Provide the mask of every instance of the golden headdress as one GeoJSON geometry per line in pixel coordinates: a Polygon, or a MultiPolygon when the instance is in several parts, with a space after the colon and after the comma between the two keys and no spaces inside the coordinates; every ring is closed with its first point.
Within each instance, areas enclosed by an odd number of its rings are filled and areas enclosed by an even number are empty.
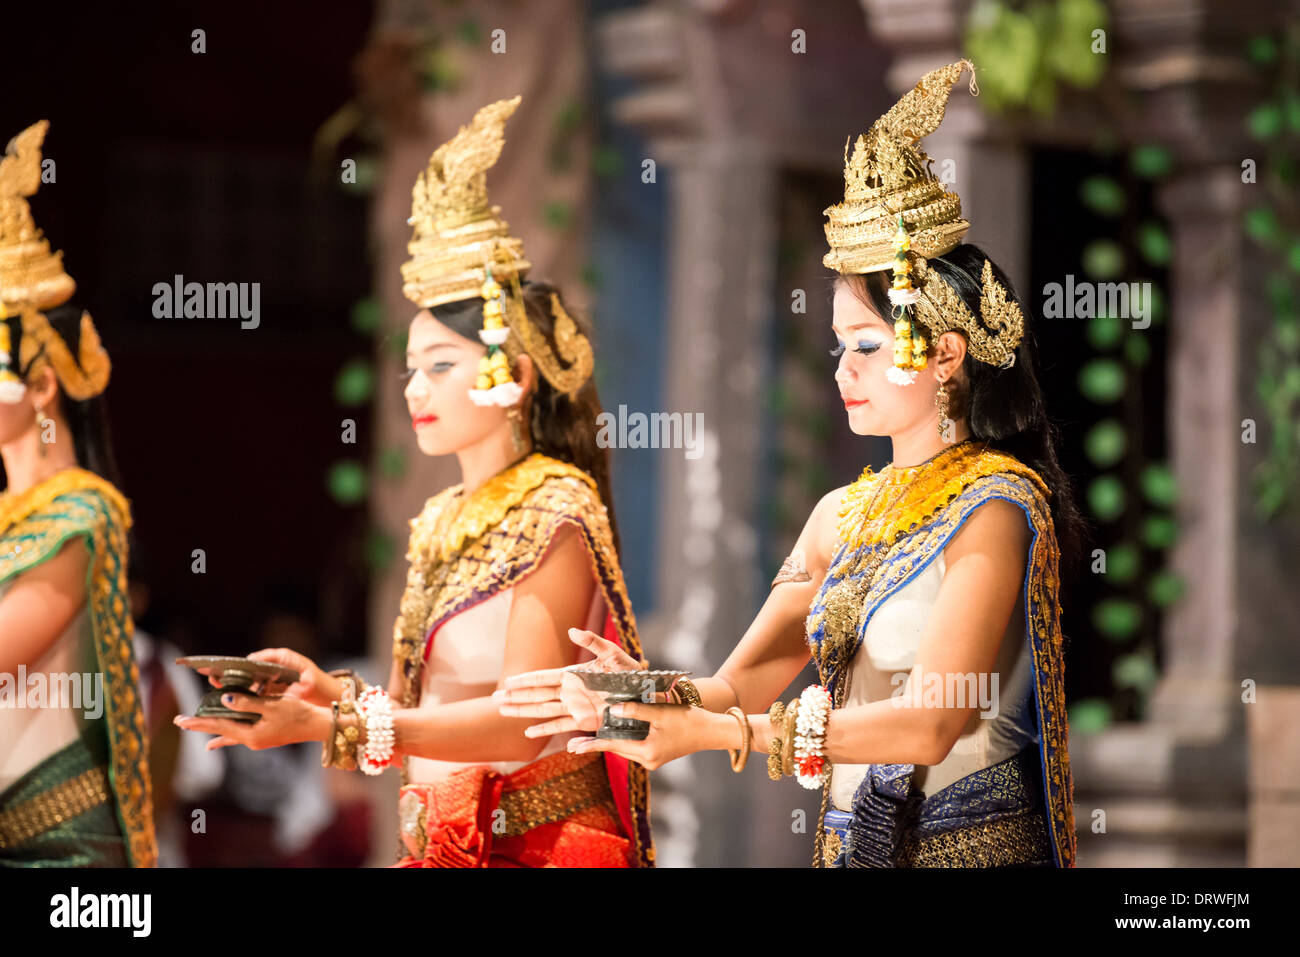
{"type": "Polygon", "coordinates": [[[412,258],[401,267],[405,297],[425,308],[481,296],[484,302],[484,326],[479,334],[489,353],[481,360],[476,388],[469,392],[475,403],[514,406],[523,394],[511,375],[509,360],[522,351],[531,357],[542,375],[561,393],[575,393],[592,373],[593,359],[591,345],[562,306],[557,295],[551,297],[557,347],[566,364],[560,363],[543,333],[527,318],[520,282],[531,266],[524,256],[522,240],[511,235],[499,207],[489,205],[485,172],[496,163],[504,146],[504,126],[522,99],[518,96],[484,106],[458,134],[435,151],[414,185],[411,219],[415,234],[407,246],[412,258]]]}
{"type": "Polygon", "coordinates": [[[25,393],[25,384],[12,372],[12,347],[9,325],[2,320],[21,316],[20,367],[26,367],[29,378],[49,362],[66,394],[79,401],[103,392],[112,367],[88,313],[82,312],[79,355],[76,359],[41,311],[64,304],[76,289],[75,281],[64,271],[61,252],[52,251],[41,230],[35,225],[27,198],[37,193],[41,180],[41,148],[49,123],[43,119],[12,138],[0,163],[0,402],[17,403],[25,393]]]}
{"type": "Polygon", "coordinates": [[[851,158],[845,142],[845,201],[824,211],[828,218],[825,230],[830,249],[823,263],[843,274],[865,274],[893,268],[894,280],[889,299],[901,310],[895,317],[895,366],[889,370],[890,380],[901,385],[911,383],[926,364],[926,332],[911,325],[908,307],[915,307],[916,318],[932,336],[956,329],[966,334],[971,354],[980,361],[1005,368],[1014,364],[1015,350],[1023,334],[1023,317],[1018,307],[1007,299],[1006,290],[993,277],[991,263],[985,261],[981,315],[976,319],[955,291],[925,261],[949,252],[960,243],[971,223],[962,218],[960,197],[943,186],[929,167],[933,160],[919,147],[919,139],[935,131],[943,118],[950,90],[967,68],[971,71],[970,92],[979,95],[972,62],[964,59],[928,73],[856,142],[851,158]]]}

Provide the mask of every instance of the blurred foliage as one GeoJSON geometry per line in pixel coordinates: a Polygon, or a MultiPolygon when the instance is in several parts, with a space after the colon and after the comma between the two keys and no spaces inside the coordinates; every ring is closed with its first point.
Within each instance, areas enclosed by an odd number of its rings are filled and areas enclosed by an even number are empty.
{"type": "Polygon", "coordinates": [[[1256,516],[1263,521],[1300,511],[1300,315],[1300,195],[1295,158],[1300,152],[1300,24],[1292,23],[1282,35],[1259,35],[1248,42],[1245,55],[1272,84],[1271,98],[1248,109],[1245,120],[1247,131],[1258,142],[1263,154],[1247,159],[1254,169],[1254,183],[1243,168],[1243,184],[1257,197],[1243,215],[1244,233],[1264,251],[1259,260],[1266,266],[1265,291],[1272,322],[1269,332],[1257,341],[1256,393],[1266,416],[1256,432],[1265,454],[1252,479],[1256,516]]]}
{"type": "Polygon", "coordinates": [[[1055,108],[1058,83],[1084,90],[1096,86],[1106,69],[1106,31],[1110,13],[1100,0],[977,0],[967,22],[964,40],[965,52],[977,66],[980,94],[994,113],[1026,108],[1040,115],[1049,113],[1055,108]]]}
{"type": "MultiPolygon", "coordinates": [[[[1158,675],[1156,651],[1159,611],[1182,595],[1182,580],[1163,567],[1163,553],[1177,537],[1172,511],[1177,495],[1176,481],[1165,463],[1153,459],[1143,435],[1144,372],[1153,351],[1148,329],[1164,322],[1165,303],[1159,285],[1138,272],[1169,269],[1175,249],[1167,226],[1136,208],[1137,189],[1170,176],[1175,156],[1165,144],[1144,141],[1128,149],[1126,171],[1086,176],[1078,185],[1079,204],[1105,225],[1083,245],[1079,266],[1090,283],[1137,282],[1152,293],[1145,305],[1151,326],[1134,329],[1134,316],[1097,315],[1083,322],[1081,347],[1086,351],[1075,380],[1080,393],[1097,408],[1096,418],[1077,433],[1083,454],[1095,470],[1084,486],[1084,498],[1104,553],[1104,584],[1091,612],[1092,626],[1115,647],[1111,659],[1111,696],[1083,699],[1070,705],[1071,728],[1097,732],[1117,718],[1139,716],[1158,675]]],[[[977,0],[966,24],[965,52],[979,68],[980,101],[994,113],[1024,111],[1043,116],[1054,109],[1062,85],[1085,90],[1099,85],[1107,66],[1109,12],[1102,0],[977,0]]],[[[1095,140],[1098,157],[1112,154],[1124,146],[1102,128],[1095,140]]],[[[1274,229],[1266,213],[1255,213],[1253,229],[1262,235],[1274,229]]],[[[1286,125],[1287,111],[1256,121],[1268,129],[1286,125]]]]}

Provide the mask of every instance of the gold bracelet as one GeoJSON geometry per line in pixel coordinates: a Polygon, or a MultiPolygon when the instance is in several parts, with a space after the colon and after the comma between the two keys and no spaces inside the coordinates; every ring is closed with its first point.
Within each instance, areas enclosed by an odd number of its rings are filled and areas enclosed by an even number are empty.
{"type": "MultiPolygon", "coordinates": [[[[359,737],[359,731],[355,723],[340,728],[336,735],[336,767],[345,770],[353,770],[357,768],[356,754],[359,737]]],[[[355,702],[339,702],[339,709],[342,715],[356,717],[356,711],[355,702]]]]}
{"type": "Polygon", "coordinates": [[[672,690],[677,693],[679,703],[685,703],[692,707],[702,707],[702,699],[694,683],[688,678],[683,677],[675,683],[672,690]]]}
{"type": "Polygon", "coordinates": [[[738,773],[742,771],[747,761],[752,743],[752,731],[747,717],[740,707],[734,706],[728,709],[726,713],[736,717],[741,726],[742,734],[742,748],[738,751],[727,749],[731,759],[732,770],[738,773]]]}
{"type": "Polygon", "coordinates": [[[784,708],[784,728],[785,734],[782,753],[782,770],[785,775],[790,775],[794,773],[794,746],[796,722],[799,705],[799,699],[795,698],[784,708]]]}
{"type": "Polygon", "coordinates": [[[771,780],[776,781],[782,777],[782,764],[784,709],[783,703],[778,700],[772,704],[769,710],[769,718],[774,731],[773,736],[769,744],[767,766],[768,775],[771,780]]]}
{"type": "Polygon", "coordinates": [[[322,767],[328,768],[333,766],[335,759],[335,737],[337,730],[339,711],[339,701],[334,701],[331,706],[332,717],[331,725],[322,748],[322,767]]]}

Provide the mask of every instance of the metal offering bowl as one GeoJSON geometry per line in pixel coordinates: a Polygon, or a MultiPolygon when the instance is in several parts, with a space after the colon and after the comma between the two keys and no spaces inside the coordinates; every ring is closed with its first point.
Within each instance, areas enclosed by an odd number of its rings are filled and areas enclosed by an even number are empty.
{"type": "Polygon", "coordinates": [[[229,709],[221,701],[222,694],[230,690],[254,697],[261,697],[250,690],[255,683],[264,686],[273,683],[288,685],[298,681],[300,676],[297,670],[272,662],[229,656],[190,656],[176,659],[176,663],[197,670],[207,668],[221,683],[222,687],[209,689],[203,697],[195,717],[224,718],[250,724],[259,722],[262,715],[229,709]]]}
{"type": "MultiPolygon", "coordinates": [[[[676,680],[691,674],[683,671],[647,670],[617,672],[603,672],[587,670],[574,670],[574,674],[582,680],[588,691],[606,692],[606,701],[611,704],[620,702],[653,701],[653,694],[667,692],[676,680]]],[[[622,718],[611,715],[609,707],[605,707],[602,723],[596,734],[597,739],[645,740],[651,728],[649,722],[630,718],[622,718]]]]}

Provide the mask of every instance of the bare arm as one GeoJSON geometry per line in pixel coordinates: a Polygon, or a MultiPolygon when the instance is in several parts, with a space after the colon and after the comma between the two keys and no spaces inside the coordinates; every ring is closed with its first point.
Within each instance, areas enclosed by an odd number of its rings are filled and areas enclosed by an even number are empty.
{"type": "Polygon", "coordinates": [[[89,564],[89,553],[82,538],[76,537],[65,542],[56,555],[39,565],[16,576],[0,603],[0,673],[14,674],[20,665],[30,666],[49,650],[86,603],[86,577],[89,564]]]}
{"type": "MultiPolygon", "coordinates": [[[[1006,500],[995,499],[978,506],[944,549],[946,568],[939,594],[901,698],[907,700],[916,682],[924,682],[926,675],[989,674],[995,667],[999,648],[1019,596],[1027,558],[1030,532],[1021,509],[1006,500]]],[[[827,726],[826,751],[831,763],[908,763],[930,766],[943,761],[979,707],[948,707],[900,707],[898,698],[889,699],[835,710],[827,726]]],[[[736,748],[740,746],[739,724],[718,721],[712,724],[706,748],[736,748]]],[[[773,733],[765,715],[751,714],[752,750],[763,753],[773,733]]]]}
{"type": "MultiPolygon", "coordinates": [[[[508,630],[503,671],[498,688],[510,674],[572,665],[577,652],[567,633],[570,627],[583,627],[596,587],[586,547],[575,527],[566,525],[557,535],[540,567],[515,587],[508,630]]],[[[524,729],[534,722],[528,719],[502,716],[494,699],[486,696],[423,709],[394,710],[394,725],[398,752],[418,757],[451,761],[532,761],[547,742],[525,736],[524,729]]]]}
{"type": "Polygon", "coordinates": [[[810,515],[792,551],[803,556],[809,579],[805,582],[785,582],[774,586],[750,627],[714,677],[696,682],[704,705],[708,710],[721,712],[737,704],[748,713],[765,710],[808,663],[810,654],[805,638],[805,622],[812,603],[827,573],[834,546],[839,506],[845,489],[841,487],[823,497],[810,515]]]}

